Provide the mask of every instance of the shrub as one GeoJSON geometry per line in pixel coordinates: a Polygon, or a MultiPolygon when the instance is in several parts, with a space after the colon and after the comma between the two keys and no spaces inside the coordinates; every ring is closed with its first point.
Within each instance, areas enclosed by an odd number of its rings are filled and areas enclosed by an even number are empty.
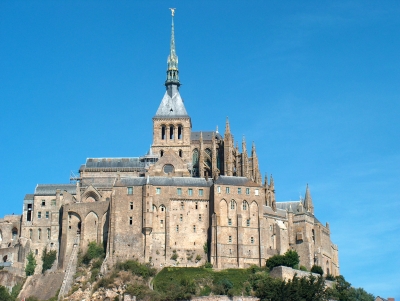
{"type": "Polygon", "coordinates": [[[57,251],[56,250],[52,250],[48,252],[47,251],[47,247],[43,250],[42,259],[43,263],[42,268],[42,273],[43,273],[51,268],[55,260],[57,255],[57,251]]]}
{"type": "Polygon", "coordinates": [[[196,261],[197,262],[201,260],[203,258],[199,255],[197,255],[195,259],[196,261]]]}
{"type": "Polygon", "coordinates": [[[311,269],[312,274],[313,273],[316,273],[322,276],[323,275],[323,271],[322,267],[321,267],[317,265],[313,265],[311,269]]]}
{"type": "Polygon", "coordinates": [[[131,271],[133,275],[136,275],[146,279],[155,275],[156,273],[156,269],[151,267],[150,264],[142,264],[134,260],[130,260],[117,264],[117,268],[118,270],[131,271]]]}
{"type": "Polygon", "coordinates": [[[204,264],[204,268],[213,268],[213,265],[209,262],[207,262],[204,264]]]}
{"type": "Polygon", "coordinates": [[[297,265],[299,264],[299,256],[295,250],[289,250],[283,255],[275,255],[270,258],[266,261],[266,265],[271,271],[274,267],[281,266],[285,266],[293,268],[297,265]]]}
{"type": "Polygon", "coordinates": [[[37,263],[32,251],[28,254],[27,258],[28,262],[25,269],[26,275],[27,276],[33,275],[34,274],[37,263]]]}
{"type": "Polygon", "coordinates": [[[335,281],[335,276],[334,276],[331,274],[327,274],[326,276],[326,280],[335,281]]]}
{"type": "Polygon", "coordinates": [[[90,242],[88,245],[88,249],[85,255],[83,256],[82,261],[85,265],[89,264],[92,259],[97,258],[104,258],[105,255],[103,247],[95,242],[90,242]]]}
{"type": "Polygon", "coordinates": [[[96,281],[97,276],[99,275],[100,269],[96,268],[95,268],[91,270],[91,275],[90,280],[92,283],[96,281]]]}
{"type": "Polygon", "coordinates": [[[300,267],[301,272],[302,271],[308,271],[306,267],[302,265],[300,267]]]}
{"type": "Polygon", "coordinates": [[[176,250],[173,250],[173,255],[172,253],[171,259],[175,261],[178,259],[178,254],[177,256],[176,250]]]}

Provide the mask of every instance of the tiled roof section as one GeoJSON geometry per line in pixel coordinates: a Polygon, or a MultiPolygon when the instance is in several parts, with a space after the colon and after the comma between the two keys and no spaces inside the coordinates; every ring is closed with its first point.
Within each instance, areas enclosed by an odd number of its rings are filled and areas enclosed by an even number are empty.
{"type": "Polygon", "coordinates": [[[191,132],[191,140],[200,140],[200,133],[202,133],[203,139],[205,141],[212,141],[212,137],[213,133],[214,133],[217,139],[223,140],[223,137],[218,133],[211,131],[206,131],[204,132],[191,132]]]}
{"type": "Polygon", "coordinates": [[[258,184],[250,180],[246,177],[226,176],[219,176],[217,180],[216,179],[215,184],[225,185],[242,186],[253,186],[260,187],[258,184]]]}
{"type": "Polygon", "coordinates": [[[276,202],[276,205],[278,209],[283,209],[281,210],[289,211],[289,210],[290,205],[294,214],[299,213],[298,209],[299,209],[298,207],[300,203],[299,201],[290,201],[288,202],[276,202]]]}
{"type": "Polygon", "coordinates": [[[154,186],[177,186],[198,187],[211,187],[213,183],[211,179],[207,181],[203,178],[181,177],[151,177],[147,178],[143,177],[133,178],[121,178],[121,180],[117,182],[115,186],[139,186],[144,185],[147,183],[154,186]]]}
{"type": "Polygon", "coordinates": [[[34,200],[34,194],[26,194],[24,198],[24,200],[34,200]]]}
{"type": "Polygon", "coordinates": [[[286,216],[286,211],[278,208],[277,209],[276,213],[271,207],[267,206],[264,205],[263,208],[263,213],[266,214],[275,215],[285,218],[286,216]]]}
{"type": "Polygon", "coordinates": [[[36,187],[35,191],[35,195],[39,195],[43,196],[48,195],[55,195],[57,191],[55,190],[60,189],[62,194],[64,190],[71,194],[76,194],[76,184],[38,184],[36,187]]]}
{"type": "Polygon", "coordinates": [[[164,118],[186,117],[189,118],[188,114],[186,110],[182,99],[176,85],[171,85],[166,92],[154,117],[157,118],[157,117],[164,118]]]}
{"type": "Polygon", "coordinates": [[[144,163],[140,161],[139,157],[133,157],[129,158],[87,158],[86,163],[83,167],[90,168],[118,168],[118,167],[122,168],[143,167],[144,163]]]}

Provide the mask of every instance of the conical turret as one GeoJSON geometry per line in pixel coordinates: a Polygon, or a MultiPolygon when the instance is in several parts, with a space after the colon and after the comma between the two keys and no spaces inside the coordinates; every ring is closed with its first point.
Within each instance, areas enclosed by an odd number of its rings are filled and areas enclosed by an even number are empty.
{"type": "Polygon", "coordinates": [[[314,209],[312,200],[308,184],[307,183],[306,190],[304,201],[304,206],[305,210],[314,214],[314,209]]]}

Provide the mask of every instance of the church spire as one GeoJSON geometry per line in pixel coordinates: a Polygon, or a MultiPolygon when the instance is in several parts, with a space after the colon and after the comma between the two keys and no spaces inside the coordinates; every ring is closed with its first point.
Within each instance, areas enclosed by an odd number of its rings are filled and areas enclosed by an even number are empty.
{"type": "Polygon", "coordinates": [[[178,87],[180,86],[179,78],[178,63],[178,57],[176,54],[175,44],[174,31],[174,20],[175,8],[170,8],[172,15],[171,35],[170,48],[170,53],[168,57],[167,64],[167,77],[165,83],[166,86],[175,85],[178,87]]]}

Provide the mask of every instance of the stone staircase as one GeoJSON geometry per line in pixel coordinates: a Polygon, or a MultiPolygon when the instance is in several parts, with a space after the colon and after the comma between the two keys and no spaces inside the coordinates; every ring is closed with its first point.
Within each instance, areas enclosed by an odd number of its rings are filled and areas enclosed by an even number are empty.
{"type": "Polygon", "coordinates": [[[63,281],[58,297],[58,300],[63,300],[64,296],[64,294],[68,292],[72,284],[73,277],[76,271],[77,260],[77,256],[79,248],[80,235],[78,234],[74,240],[73,249],[72,249],[68,264],[63,281]]]}

